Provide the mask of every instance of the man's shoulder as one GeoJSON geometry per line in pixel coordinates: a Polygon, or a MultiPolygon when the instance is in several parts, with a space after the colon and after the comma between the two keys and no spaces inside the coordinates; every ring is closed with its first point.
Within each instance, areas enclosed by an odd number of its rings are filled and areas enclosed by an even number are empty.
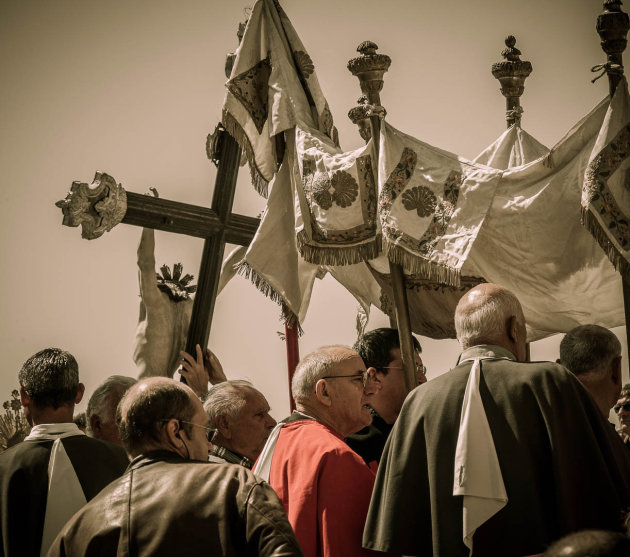
{"type": "Polygon", "coordinates": [[[0,453],[0,468],[6,470],[15,467],[26,467],[30,465],[38,465],[40,461],[45,460],[47,466],[47,461],[51,451],[52,441],[23,441],[0,453]]]}

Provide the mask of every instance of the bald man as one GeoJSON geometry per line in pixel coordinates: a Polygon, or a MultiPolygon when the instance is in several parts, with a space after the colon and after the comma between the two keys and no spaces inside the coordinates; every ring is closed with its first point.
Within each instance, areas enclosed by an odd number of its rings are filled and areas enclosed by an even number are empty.
{"type": "Polygon", "coordinates": [[[630,458],[613,429],[575,376],[562,366],[549,362],[526,362],[526,325],[520,303],[511,292],[495,284],[482,284],[469,291],[458,303],[455,315],[456,334],[463,350],[458,366],[409,394],[390,436],[380,464],[363,538],[364,547],[409,555],[427,555],[455,557],[475,555],[527,556],[541,554],[550,543],[569,532],[586,528],[620,530],[622,511],[630,502],[630,458]]]}
{"type": "Polygon", "coordinates": [[[53,544],[48,555],[53,557],[65,555],[106,555],[131,554],[139,556],[160,555],[299,556],[303,554],[276,495],[268,485],[258,480],[244,467],[207,462],[209,425],[209,419],[199,399],[189,387],[167,378],[148,378],[131,387],[120,402],[116,418],[122,442],[132,460],[126,474],[106,488],[67,523],[53,544]]]}
{"type": "Polygon", "coordinates": [[[274,429],[254,469],[254,473],[268,480],[280,497],[298,539],[307,557],[362,557],[375,554],[361,548],[361,537],[375,475],[361,457],[346,445],[344,438],[368,425],[373,420],[368,402],[375,389],[368,376],[364,362],[356,351],[344,346],[330,346],[321,348],[304,357],[297,366],[292,381],[292,393],[298,410],[274,429]]]}

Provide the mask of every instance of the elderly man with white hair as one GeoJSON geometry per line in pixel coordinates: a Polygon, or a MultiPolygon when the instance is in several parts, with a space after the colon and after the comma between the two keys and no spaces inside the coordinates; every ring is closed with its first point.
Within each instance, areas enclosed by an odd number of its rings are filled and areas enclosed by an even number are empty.
{"type": "Polygon", "coordinates": [[[209,391],[204,404],[204,408],[210,420],[210,427],[216,430],[212,440],[213,448],[210,453],[210,460],[216,462],[226,462],[243,466],[250,470],[265,444],[276,422],[269,414],[270,408],[266,399],[262,393],[253,387],[248,381],[240,380],[231,380],[214,385],[209,391]]]}
{"type": "Polygon", "coordinates": [[[361,549],[361,537],[374,480],[374,474],[361,457],[349,448],[343,439],[368,425],[372,419],[368,401],[375,388],[368,378],[365,365],[358,353],[345,346],[331,346],[321,348],[305,356],[297,365],[292,382],[292,393],[298,410],[275,428],[253,472],[267,480],[278,494],[299,542],[307,557],[322,557],[371,555],[372,551],[361,549]]]}
{"type": "Polygon", "coordinates": [[[99,439],[122,445],[118,428],[116,424],[116,411],[118,404],[127,390],[136,383],[136,379],[130,377],[118,375],[114,375],[107,378],[94,392],[89,400],[86,413],[87,431],[89,436],[99,439]]]}
{"type": "Polygon", "coordinates": [[[560,365],[549,362],[526,362],[526,324],[520,304],[512,293],[496,284],[482,284],[470,290],[459,302],[455,315],[456,332],[463,350],[456,367],[412,392],[405,402],[381,459],[363,538],[365,547],[410,555],[427,555],[455,557],[475,555],[527,556],[541,554],[550,543],[568,533],[582,529],[621,529],[622,510],[630,503],[630,454],[576,377],[560,365]]]}

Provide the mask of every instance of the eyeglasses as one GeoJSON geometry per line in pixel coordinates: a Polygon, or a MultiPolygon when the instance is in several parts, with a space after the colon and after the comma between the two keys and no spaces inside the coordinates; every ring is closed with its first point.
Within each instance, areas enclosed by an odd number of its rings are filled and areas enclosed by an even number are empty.
{"type": "Polygon", "coordinates": [[[628,411],[626,410],[630,410],[630,401],[615,405],[613,408],[615,412],[616,413],[617,413],[622,409],[628,411]]]}
{"type": "MultiPolygon", "coordinates": [[[[206,437],[209,442],[211,442],[217,430],[208,426],[204,426],[200,424],[196,424],[192,422],[177,419],[178,422],[198,427],[204,428],[206,431],[206,437]]],[[[170,419],[164,419],[159,420],[164,423],[170,421],[170,419]]],[[[177,418],[170,418],[175,419],[177,418]]]]}
{"type": "MultiPolygon", "coordinates": [[[[417,373],[422,373],[420,374],[426,375],[427,369],[425,365],[421,364],[415,364],[415,368],[417,373]]],[[[391,366],[387,366],[380,369],[392,369],[401,370],[404,368],[396,366],[389,367],[391,366]]]]}
{"type": "Polygon", "coordinates": [[[363,387],[367,385],[368,378],[369,376],[367,371],[366,371],[364,372],[363,372],[351,375],[326,376],[321,378],[322,379],[326,379],[343,378],[352,379],[361,378],[363,387]]]}

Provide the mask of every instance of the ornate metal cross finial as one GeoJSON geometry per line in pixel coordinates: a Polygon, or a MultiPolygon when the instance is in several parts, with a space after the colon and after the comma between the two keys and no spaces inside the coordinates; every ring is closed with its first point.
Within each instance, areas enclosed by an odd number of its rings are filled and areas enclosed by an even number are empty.
{"type": "Polygon", "coordinates": [[[607,63],[601,67],[610,75],[610,90],[611,96],[614,91],[623,73],[622,55],[627,45],[627,40],[626,38],[630,25],[628,14],[621,10],[622,0],[606,0],[603,5],[604,11],[598,16],[596,29],[601,39],[601,46],[607,56],[607,63]]]}
{"type": "Polygon", "coordinates": [[[352,74],[358,77],[363,95],[367,97],[369,103],[375,105],[380,105],[380,92],[383,86],[383,75],[389,68],[391,64],[391,58],[386,55],[377,53],[378,46],[374,42],[366,41],[357,46],[357,51],[362,55],[352,59],[348,62],[347,67],[352,74]]]}
{"type": "Polygon", "coordinates": [[[76,181],[72,183],[71,189],[65,199],[55,202],[56,206],[62,209],[63,215],[62,225],[75,227],[80,225],[82,229],[82,237],[86,239],[96,239],[122,221],[127,209],[127,198],[125,190],[108,174],[96,172],[93,183],[89,185],[76,181]]]}
{"type": "Polygon", "coordinates": [[[521,51],[515,47],[516,40],[514,36],[510,35],[505,39],[506,48],[501,52],[505,60],[492,65],[492,75],[500,81],[501,87],[501,92],[506,99],[506,116],[508,127],[514,124],[520,125],[520,118],[523,111],[520,105],[520,97],[524,91],[524,85],[525,79],[529,76],[532,71],[532,64],[528,61],[524,61],[520,59],[521,51]]]}

